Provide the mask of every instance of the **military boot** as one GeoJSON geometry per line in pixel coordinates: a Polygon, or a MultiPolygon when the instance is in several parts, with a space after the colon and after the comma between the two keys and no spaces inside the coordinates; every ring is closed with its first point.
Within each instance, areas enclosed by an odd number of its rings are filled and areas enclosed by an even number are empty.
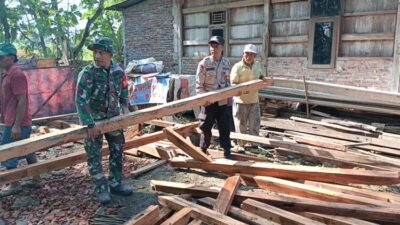
{"type": "Polygon", "coordinates": [[[101,204],[109,204],[107,203],[111,202],[111,197],[109,192],[107,191],[103,191],[98,194],[98,199],[101,204]]]}
{"type": "Polygon", "coordinates": [[[118,186],[112,187],[110,185],[110,189],[111,193],[123,196],[127,196],[132,194],[133,190],[129,185],[123,184],[121,183],[117,185],[118,186]]]}

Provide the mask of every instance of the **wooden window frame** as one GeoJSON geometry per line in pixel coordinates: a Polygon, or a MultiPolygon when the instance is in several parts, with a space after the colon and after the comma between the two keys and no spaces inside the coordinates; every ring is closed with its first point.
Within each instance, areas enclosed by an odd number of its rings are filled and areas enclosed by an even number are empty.
{"type": "MultiPolygon", "coordinates": [[[[223,37],[225,41],[224,46],[224,57],[228,57],[230,53],[229,50],[229,38],[226,36],[230,33],[228,33],[229,10],[227,9],[214,9],[216,10],[208,11],[209,15],[213,12],[225,11],[225,23],[221,24],[211,24],[211,21],[209,21],[209,27],[208,25],[209,33],[209,37],[211,37],[213,28],[214,29],[223,29],[223,37]]],[[[210,55],[210,52],[209,53],[210,55]]]]}
{"type": "Polygon", "coordinates": [[[339,35],[341,24],[340,25],[341,20],[341,16],[336,16],[334,17],[326,17],[310,18],[309,25],[309,30],[308,51],[308,68],[312,68],[329,69],[335,68],[337,56],[338,54],[339,40],[340,34],[339,35]],[[313,64],[312,60],[313,58],[314,36],[315,38],[315,24],[319,22],[333,22],[333,33],[331,51],[331,63],[329,64],[313,64]]]}

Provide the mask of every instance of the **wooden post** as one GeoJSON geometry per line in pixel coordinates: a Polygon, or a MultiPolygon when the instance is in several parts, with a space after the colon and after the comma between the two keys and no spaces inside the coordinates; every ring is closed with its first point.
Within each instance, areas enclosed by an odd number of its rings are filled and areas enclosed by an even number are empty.
{"type": "Polygon", "coordinates": [[[396,23],[395,31],[394,48],[393,58],[392,73],[389,86],[390,86],[390,90],[394,92],[399,92],[400,90],[400,0],[398,2],[397,12],[396,23]]]}
{"type": "Polygon", "coordinates": [[[172,6],[173,24],[173,37],[174,35],[173,44],[174,52],[173,56],[174,64],[177,63],[177,68],[174,68],[177,73],[181,74],[182,72],[182,65],[181,61],[182,57],[182,8],[183,1],[179,0],[173,0],[172,6]]]}
{"type": "Polygon", "coordinates": [[[271,15],[270,13],[271,9],[271,4],[270,0],[264,0],[264,20],[263,29],[264,27],[263,36],[263,47],[261,55],[262,57],[263,63],[265,67],[265,69],[264,74],[267,75],[268,67],[269,46],[270,34],[269,30],[270,28],[271,15]]]}

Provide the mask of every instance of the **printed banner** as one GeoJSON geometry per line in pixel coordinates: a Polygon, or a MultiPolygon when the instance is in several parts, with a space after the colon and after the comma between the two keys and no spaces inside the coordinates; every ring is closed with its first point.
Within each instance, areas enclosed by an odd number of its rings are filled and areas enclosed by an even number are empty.
{"type": "Polygon", "coordinates": [[[130,95],[130,105],[136,105],[153,103],[162,104],[167,102],[167,96],[169,88],[169,84],[170,78],[165,77],[159,78],[153,77],[151,80],[145,81],[142,83],[133,84],[130,95]]]}

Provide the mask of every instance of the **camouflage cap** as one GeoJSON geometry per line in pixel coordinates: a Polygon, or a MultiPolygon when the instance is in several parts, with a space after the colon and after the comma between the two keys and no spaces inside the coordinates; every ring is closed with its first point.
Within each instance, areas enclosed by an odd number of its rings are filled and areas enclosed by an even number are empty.
{"type": "Polygon", "coordinates": [[[16,57],[17,55],[17,51],[14,45],[10,43],[6,43],[8,42],[0,44],[0,56],[8,56],[12,55],[16,57]]]}
{"type": "Polygon", "coordinates": [[[94,51],[92,50],[97,49],[105,51],[112,53],[114,53],[113,45],[113,41],[110,38],[106,37],[101,37],[97,39],[96,39],[92,45],[91,43],[88,47],[88,49],[94,51]]]}

